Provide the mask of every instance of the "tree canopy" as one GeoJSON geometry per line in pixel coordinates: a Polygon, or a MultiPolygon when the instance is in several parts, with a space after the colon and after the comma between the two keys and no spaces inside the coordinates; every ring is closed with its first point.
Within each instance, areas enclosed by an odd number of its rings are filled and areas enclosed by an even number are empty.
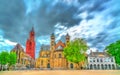
{"type": "Polygon", "coordinates": [[[86,50],[87,52],[88,47],[85,41],[85,40],[79,38],[74,40],[70,42],[69,43],[66,47],[65,47],[63,52],[67,60],[74,63],[78,63],[82,61],[84,61],[86,56],[85,55],[86,50]]]}
{"type": "Polygon", "coordinates": [[[110,54],[110,55],[115,57],[115,60],[118,65],[120,65],[120,40],[119,40],[115,42],[110,44],[110,45],[105,48],[106,49],[108,54],[110,54]]]}
{"type": "Polygon", "coordinates": [[[0,64],[3,65],[7,65],[5,64],[9,65],[9,67],[12,65],[16,64],[16,62],[17,58],[16,53],[10,52],[11,53],[4,51],[3,50],[0,54],[0,64]]]}
{"type": "Polygon", "coordinates": [[[0,64],[5,65],[9,62],[9,53],[5,51],[2,51],[0,54],[0,64]]]}
{"type": "Polygon", "coordinates": [[[15,64],[17,60],[17,58],[16,53],[12,52],[10,52],[9,57],[10,61],[9,59],[9,64],[10,66],[15,64]]]}

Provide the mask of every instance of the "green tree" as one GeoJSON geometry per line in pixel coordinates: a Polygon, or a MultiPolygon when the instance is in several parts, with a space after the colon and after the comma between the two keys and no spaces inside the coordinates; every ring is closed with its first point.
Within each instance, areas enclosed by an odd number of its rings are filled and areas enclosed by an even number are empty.
{"type": "Polygon", "coordinates": [[[2,67],[7,64],[8,64],[9,60],[9,53],[5,51],[2,51],[0,54],[0,64],[2,65],[1,68],[4,69],[2,67]]]}
{"type": "Polygon", "coordinates": [[[105,50],[107,50],[107,53],[110,54],[110,55],[115,57],[115,60],[118,65],[120,65],[120,40],[119,40],[115,42],[110,44],[109,46],[106,46],[105,50]]]}
{"type": "Polygon", "coordinates": [[[70,42],[64,49],[63,53],[68,61],[75,63],[79,65],[79,62],[82,62],[86,60],[85,52],[87,51],[88,47],[85,40],[83,39],[77,38],[79,39],[76,39],[70,42]]]}
{"type": "Polygon", "coordinates": [[[12,65],[16,64],[17,58],[17,57],[16,53],[12,52],[11,51],[9,55],[9,59],[10,59],[8,63],[9,63],[9,69],[12,65]]]}

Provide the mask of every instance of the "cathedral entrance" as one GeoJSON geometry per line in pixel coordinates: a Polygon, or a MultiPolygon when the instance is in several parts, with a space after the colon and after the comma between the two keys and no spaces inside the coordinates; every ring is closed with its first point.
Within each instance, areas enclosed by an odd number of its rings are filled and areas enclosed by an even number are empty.
{"type": "Polygon", "coordinates": [[[50,63],[48,63],[47,66],[47,68],[50,68],[50,63]]]}
{"type": "Polygon", "coordinates": [[[73,64],[71,62],[70,67],[72,70],[73,68],[73,64]]]}

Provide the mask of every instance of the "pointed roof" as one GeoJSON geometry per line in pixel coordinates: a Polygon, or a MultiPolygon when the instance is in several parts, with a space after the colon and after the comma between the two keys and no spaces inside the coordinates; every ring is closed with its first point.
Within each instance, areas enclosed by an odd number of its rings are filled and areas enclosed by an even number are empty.
{"type": "Polygon", "coordinates": [[[31,31],[34,32],[34,26],[33,26],[31,31]]]}
{"type": "Polygon", "coordinates": [[[65,45],[61,40],[55,45],[55,49],[57,49],[59,47],[63,47],[64,49],[65,45]]]}
{"type": "Polygon", "coordinates": [[[53,34],[52,32],[51,37],[54,36],[54,32],[53,34]]]}
{"type": "Polygon", "coordinates": [[[23,52],[24,52],[24,50],[20,44],[19,43],[17,44],[16,45],[12,50],[12,51],[16,51],[19,50],[23,52]]]}
{"type": "Polygon", "coordinates": [[[66,37],[69,36],[70,37],[68,33],[67,32],[66,37]]]}

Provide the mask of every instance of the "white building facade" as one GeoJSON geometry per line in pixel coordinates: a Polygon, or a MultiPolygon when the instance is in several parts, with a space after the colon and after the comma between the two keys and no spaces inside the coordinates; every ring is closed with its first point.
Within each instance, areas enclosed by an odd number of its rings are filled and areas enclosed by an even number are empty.
{"type": "Polygon", "coordinates": [[[116,65],[114,57],[111,56],[104,52],[91,52],[88,56],[88,59],[87,63],[88,61],[87,68],[87,69],[94,70],[109,70],[112,69],[110,70],[116,69],[116,65]]]}

